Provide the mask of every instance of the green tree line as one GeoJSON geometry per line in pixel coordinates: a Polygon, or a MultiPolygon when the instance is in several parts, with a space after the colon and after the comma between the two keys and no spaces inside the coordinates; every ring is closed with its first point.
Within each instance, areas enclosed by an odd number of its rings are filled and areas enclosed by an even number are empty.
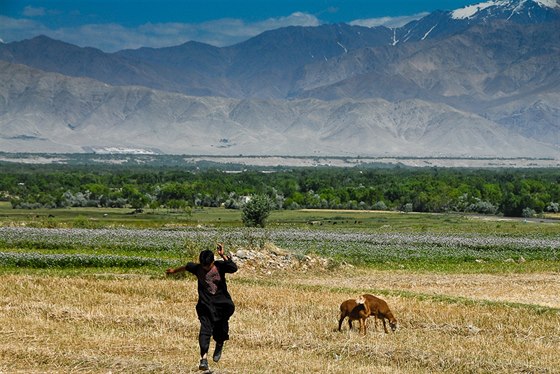
{"type": "Polygon", "coordinates": [[[307,168],[279,169],[269,172],[250,170],[233,173],[218,169],[192,170],[174,167],[144,167],[41,165],[24,165],[2,164],[0,168],[0,199],[11,202],[13,208],[57,208],[75,206],[187,209],[185,208],[222,206],[239,210],[251,195],[267,195],[276,209],[289,209],[310,208],[395,210],[425,212],[472,212],[486,214],[502,214],[506,216],[529,216],[546,212],[558,212],[560,200],[560,171],[556,169],[488,169],[394,168],[307,168]]]}

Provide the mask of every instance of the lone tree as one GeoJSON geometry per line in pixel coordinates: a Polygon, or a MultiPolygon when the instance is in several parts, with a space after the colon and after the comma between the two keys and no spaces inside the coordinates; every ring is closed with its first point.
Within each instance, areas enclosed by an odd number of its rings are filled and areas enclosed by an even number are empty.
{"type": "Polygon", "coordinates": [[[243,206],[242,211],[242,220],[245,226],[250,227],[265,227],[267,219],[273,207],[273,202],[268,196],[264,195],[253,195],[247,203],[243,206]]]}

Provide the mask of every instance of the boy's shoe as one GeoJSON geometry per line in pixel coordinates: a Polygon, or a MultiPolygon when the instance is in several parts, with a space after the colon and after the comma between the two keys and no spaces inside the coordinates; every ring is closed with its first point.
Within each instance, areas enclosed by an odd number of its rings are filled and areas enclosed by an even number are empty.
{"type": "Polygon", "coordinates": [[[201,359],[199,365],[199,370],[205,370],[205,371],[209,370],[208,362],[207,359],[201,359]]]}
{"type": "Polygon", "coordinates": [[[223,342],[221,343],[216,344],[215,349],[213,355],[213,360],[214,362],[218,362],[220,360],[224,343],[223,342]]]}

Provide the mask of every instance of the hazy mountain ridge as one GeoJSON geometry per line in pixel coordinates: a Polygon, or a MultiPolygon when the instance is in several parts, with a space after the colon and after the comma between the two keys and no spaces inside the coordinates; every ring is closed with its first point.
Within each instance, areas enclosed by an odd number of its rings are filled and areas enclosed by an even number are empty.
{"type": "Polygon", "coordinates": [[[265,32],[244,42],[228,47],[219,48],[196,42],[189,42],[175,47],[155,48],[144,48],[108,53],[92,48],[81,48],[42,36],[24,41],[0,45],[0,59],[66,75],[92,78],[113,85],[139,85],[197,96],[219,96],[239,98],[282,98],[293,97],[298,88],[293,86],[308,65],[339,57],[364,48],[399,47],[425,40],[438,40],[462,33],[474,26],[491,26],[495,21],[508,20],[509,25],[541,25],[544,36],[551,33],[544,24],[550,22],[549,28],[557,29],[560,21],[560,7],[542,7],[539,2],[531,0],[497,0],[480,4],[481,10],[477,12],[469,11],[470,17],[458,18],[453,16],[455,11],[437,11],[423,18],[396,29],[381,27],[370,28],[343,24],[325,25],[314,27],[289,27],[265,32]],[[515,17],[511,16],[512,9],[516,9],[515,17]]]}
{"type": "Polygon", "coordinates": [[[480,4],[479,8],[434,13],[398,29],[357,27],[342,24],[313,27],[292,27],[270,31],[235,46],[220,48],[194,42],[162,49],[144,48],[108,54],[93,48],[81,48],[43,37],[0,46],[0,70],[0,150],[77,152],[94,147],[140,147],[168,153],[314,155],[427,156],[558,157],[560,141],[560,32],[560,7],[541,6],[540,2],[498,0],[480,4]]]}
{"type": "Polygon", "coordinates": [[[527,156],[526,149],[539,149],[538,155],[552,156],[557,151],[552,147],[512,134],[486,119],[456,110],[443,104],[435,104],[418,100],[411,100],[394,103],[381,99],[324,101],[315,99],[293,100],[245,100],[211,97],[194,97],[154,90],[143,87],[114,87],[90,79],[65,77],[54,73],[46,73],[20,65],[0,62],[0,92],[4,92],[0,106],[2,134],[0,138],[0,149],[14,153],[39,149],[46,151],[77,152],[97,147],[118,147],[154,149],[167,153],[183,154],[229,154],[352,155],[357,154],[374,156],[393,155],[472,155],[474,147],[476,155],[514,157],[527,156]]]}
{"type": "MultiPolygon", "coordinates": [[[[497,22],[490,26],[473,26],[463,33],[441,40],[412,43],[399,47],[363,48],[332,60],[306,67],[306,72],[298,83],[298,91],[305,93],[309,88],[327,91],[331,84],[343,84],[348,80],[361,75],[360,79],[367,79],[366,74],[404,77],[415,83],[417,88],[431,94],[431,99],[468,95],[473,99],[500,99],[509,94],[519,94],[530,93],[536,88],[551,90],[557,89],[560,76],[560,61],[557,57],[560,50],[560,33],[550,33],[550,28],[560,28],[560,23],[532,26],[511,25],[510,23],[497,22]],[[453,80],[457,83],[456,88],[449,84],[453,80]]],[[[351,97],[361,97],[377,95],[354,90],[348,90],[351,97]]],[[[375,89],[375,83],[370,81],[370,86],[375,89]]],[[[307,93],[306,96],[321,95],[307,93]]],[[[383,91],[387,96],[391,92],[383,91]]],[[[395,89],[400,88],[395,84],[395,89]]]]}

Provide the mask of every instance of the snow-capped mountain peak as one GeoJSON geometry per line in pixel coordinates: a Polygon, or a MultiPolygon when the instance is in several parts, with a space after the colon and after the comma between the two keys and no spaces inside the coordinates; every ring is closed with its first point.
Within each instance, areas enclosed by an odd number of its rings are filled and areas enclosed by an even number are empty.
{"type": "Polygon", "coordinates": [[[536,6],[543,8],[560,9],[560,5],[558,0],[492,0],[489,1],[471,5],[455,10],[451,12],[451,17],[458,20],[463,19],[471,19],[483,14],[487,15],[495,10],[499,13],[510,12],[512,14],[521,12],[525,7],[536,6]]]}
{"type": "Polygon", "coordinates": [[[555,8],[560,8],[560,2],[559,4],[558,0],[534,0],[535,2],[544,7],[555,8]]]}
{"type": "Polygon", "coordinates": [[[509,1],[488,1],[490,2],[480,3],[468,6],[452,11],[451,15],[453,19],[467,19],[472,17],[482,10],[494,6],[498,6],[502,3],[506,3],[509,1]]]}
{"type": "Polygon", "coordinates": [[[489,25],[495,22],[510,22],[518,24],[530,24],[551,23],[551,27],[557,28],[557,24],[560,20],[560,0],[489,0],[458,9],[445,11],[436,11],[416,21],[411,22],[395,31],[389,44],[394,45],[410,42],[439,39],[463,32],[467,29],[476,25],[489,25]]]}

